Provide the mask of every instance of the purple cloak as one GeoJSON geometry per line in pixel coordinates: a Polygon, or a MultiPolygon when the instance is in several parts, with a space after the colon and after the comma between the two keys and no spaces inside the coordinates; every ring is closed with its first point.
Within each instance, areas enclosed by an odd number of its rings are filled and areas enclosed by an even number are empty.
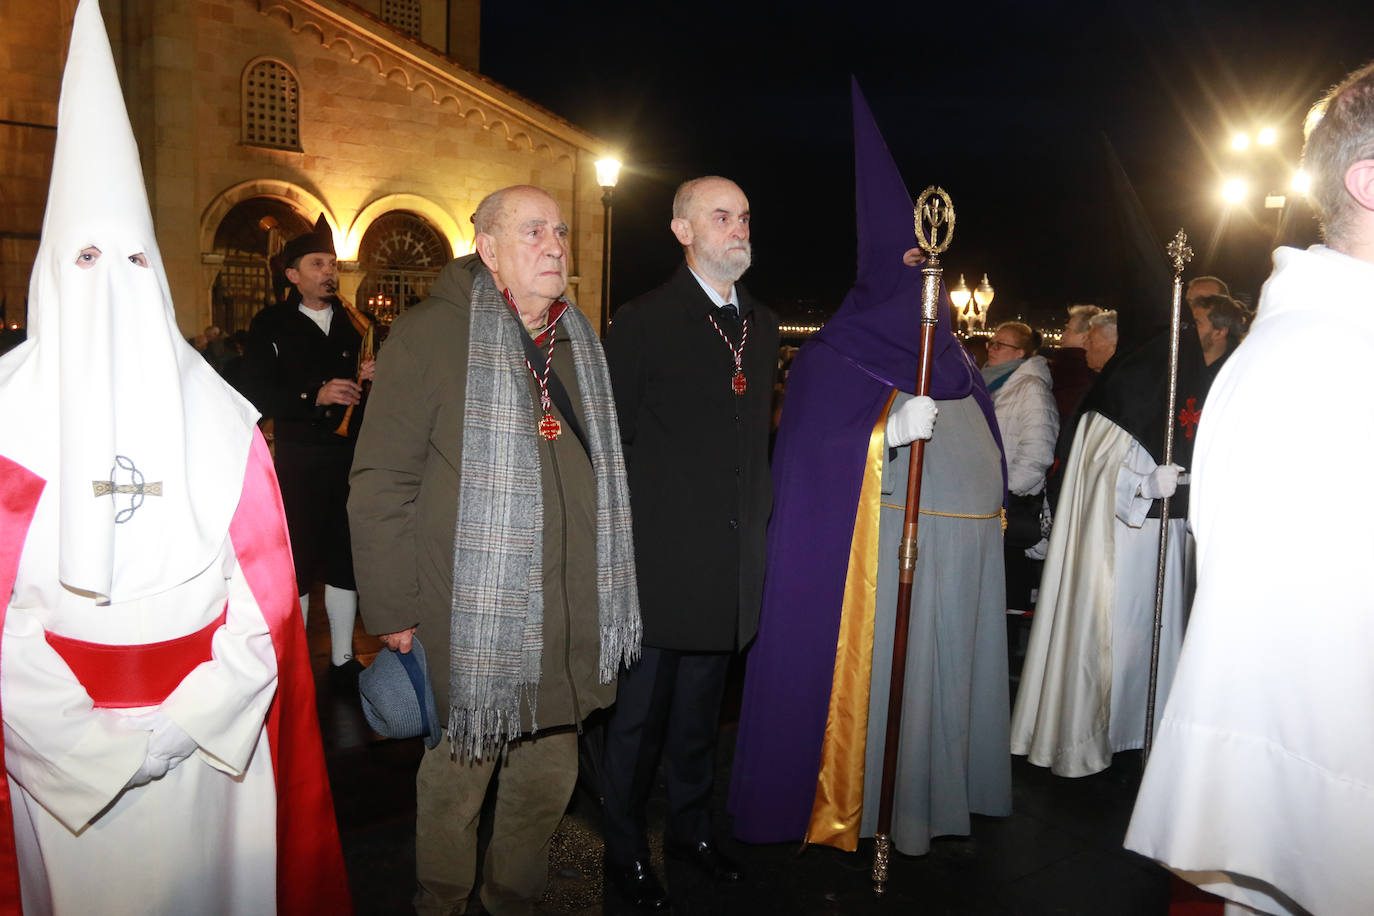
{"type": "MultiPolygon", "coordinates": [[[[918,366],[921,270],[903,265],[902,254],[914,246],[911,199],[856,82],[853,94],[859,251],[857,281],[833,318],[800,350],[791,370],[773,461],[774,508],[770,524],[763,602],[758,637],[750,649],[729,800],[736,838],[751,842],[798,841],[805,835],[815,796],[831,690],[848,559],[869,436],[893,388],[914,393],[918,366]]],[[[993,407],[975,363],[949,330],[949,299],[942,285],[930,394],[938,401],[974,396],[1000,446],[993,407]]]]}

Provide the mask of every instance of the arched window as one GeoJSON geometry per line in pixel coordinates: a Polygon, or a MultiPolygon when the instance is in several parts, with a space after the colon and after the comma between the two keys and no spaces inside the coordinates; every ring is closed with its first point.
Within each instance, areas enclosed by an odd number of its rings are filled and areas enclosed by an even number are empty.
{"type": "Polygon", "coordinates": [[[280,298],[280,291],[274,290],[271,259],[278,255],[285,241],[312,230],[311,222],[282,201],[264,197],[255,197],[239,202],[228,211],[217,228],[214,239],[214,251],[225,258],[213,286],[213,322],[227,334],[247,329],[257,311],[280,298]]]}
{"type": "Polygon", "coordinates": [[[384,22],[415,38],[420,37],[421,19],[421,9],[419,0],[382,0],[381,7],[381,17],[384,22]]]}
{"type": "Polygon", "coordinates": [[[299,83],[294,73],[285,63],[272,59],[260,59],[250,64],[244,73],[242,116],[243,142],[256,145],[295,150],[300,150],[299,131],[299,83]]]}
{"type": "Polygon", "coordinates": [[[409,211],[395,210],[378,217],[366,230],[360,244],[359,263],[367,272],[358,294],[358,306],[378,312],[378,306],[394,315],[425,297],[439,271],[453,256],[446,239],[424,217],[409,211]]]}

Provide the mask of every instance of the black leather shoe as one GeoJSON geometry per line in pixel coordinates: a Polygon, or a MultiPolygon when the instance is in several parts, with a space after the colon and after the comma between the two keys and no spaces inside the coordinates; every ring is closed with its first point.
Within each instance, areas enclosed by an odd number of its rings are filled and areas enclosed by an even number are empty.
{"type": "Polygon", "coordinates": [[[659,909],[665,907],[668,901],[668,894],[652,870],[648,862],[644,860],[636,860],[626,866],[619,866],[607,863],[605,869],[607,878],[624,900],[636,907],[651,909],[659,909]]]}
{"type": "Polygon", "coordinates": [[[328,674],[328,680],[331,691],[337,694],[349,695],[356,694],[358,689],[358,676],[365,668],[357,659],[350,656],[342,665],[331,665],[328,674]]]}
{"type": "Polygon", "coordinates": [[[720,851],[711,840],[705,840],[692,844],[665,844],[665,855],[691,864],[708,876],[719,881],[739,881],[742,877],[742,869],[739,863],[720,851]]]}

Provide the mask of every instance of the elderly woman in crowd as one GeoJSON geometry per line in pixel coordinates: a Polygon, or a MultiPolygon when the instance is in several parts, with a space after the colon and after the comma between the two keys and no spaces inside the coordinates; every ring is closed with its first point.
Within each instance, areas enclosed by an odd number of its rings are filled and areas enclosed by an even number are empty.
{"type": "Polygon", "coordinates": [[[1008,526],[1005,542],[1008,608],[1031,610],[1031,591],[1037,580],[1036,564],[1025,552],[1041,539],[1040,519],[1046,476],[1052,464],[1060,419],[1052,391],[1051,373],[1046,358],[1035,355],[1034,333],[1027,324],[1012,321],[999,324],[988,344],[988,359],[982,372],[993,402],[1006,457],[1008,491],[1008,526]]]}

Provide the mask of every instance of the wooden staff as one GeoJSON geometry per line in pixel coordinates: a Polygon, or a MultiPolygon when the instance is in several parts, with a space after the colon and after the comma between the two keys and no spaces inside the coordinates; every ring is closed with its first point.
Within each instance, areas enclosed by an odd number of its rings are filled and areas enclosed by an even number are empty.
{"type": "MultiPolygon", "coordinates": [[[[1171,336],[1163,465],[1172,464],[1176,408],[1182,296],[1182,273],[1184,266],[1192,257],[1192,250],[1187,244],[1186,232],[1180,228],[1166,249],[1174,270],[1171,313],[1171,336]]],[[[1154,609],[1144,742],[1144,757],[1147,762],[1152,748],[1154,726],[1168,546],[1168,526],[1170,515],[1170,497],[1164,497],[1161,502],[1160,524],[1154,609]]]]}
{"type": "MultiPolygon", "coordinates": [[[[890,835],[903,702],[911,597],[917,554],[917,535],[925,440],[919,439],[911,443],[902,539],[899,546],[899,577],[881,786],[872,875],[875,895],[881,897],[886,889],[891,842],[890,835]]],[[[929,396],[934,336],[938,320],[942,271],[938,256],[946,250],[952,238],[955,215],[948,193],[937,187],[929,187],[919,196],[915,209],[915,228],[918,245],[927,257],[922,269],[921,322],[916,396],[929,396]]]]}
{"type": "MultiPolygon", "coordinates": [[[[370,318],[352,305],[340,299],[345,312],[354,328],[361,336],[355,379],[361,385],[361,373],[363,365],[368,361],[374,359],[376,347],[375,324],[370,318]]],[[[355,405],[348,405],[340,423],[333,432],[337,435],[347,437],[355,405]]]]}

